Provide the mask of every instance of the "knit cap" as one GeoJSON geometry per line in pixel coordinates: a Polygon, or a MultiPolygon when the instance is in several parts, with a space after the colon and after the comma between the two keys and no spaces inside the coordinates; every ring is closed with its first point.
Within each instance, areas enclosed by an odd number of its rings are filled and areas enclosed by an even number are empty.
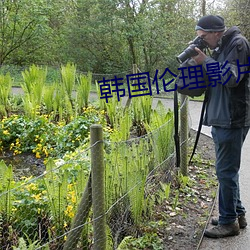
{"type": "Polygon", "coordinates": [[[215,15],[208,15],[200,18],[195,28],[195,30],[202,30],[208,32],[215,32],[224,31],[225,29],[224,20],[221,16],[215,15]]]}

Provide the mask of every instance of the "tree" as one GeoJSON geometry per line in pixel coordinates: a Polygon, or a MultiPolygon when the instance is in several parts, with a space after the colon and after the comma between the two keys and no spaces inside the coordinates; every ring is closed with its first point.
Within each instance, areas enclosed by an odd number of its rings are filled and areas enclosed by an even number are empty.
{"type": "MultiPolygon", "coordinates": [[[[5,1],[0,1],[0,34],[1,32],[0,41],[1,45],[0,52],[0,66],[8,59],[28,42],[34,40],[39,37],[44,30],[44,26],[43,26],[45,19],[46,8],[43,7],[42,1],[35,0],[31,1],[27,0],[9,0],[5,1]]],[[[34,47],[30,47],[26,52],[27,54],[31,53],[38,48],[42,46],[40,38],[38,43],[33,43],[34,47]]]]}
{"type": "Polygon", "coordinates": [[[250,1],[248,0],[225,0],[223,5],[224,7],[222,13],[226,18],[226,22],[227,26],[239,26],[239,27],[244,35],[249,39],[250,39],[250,25],[249,21],[250,9],[250,1]]]}

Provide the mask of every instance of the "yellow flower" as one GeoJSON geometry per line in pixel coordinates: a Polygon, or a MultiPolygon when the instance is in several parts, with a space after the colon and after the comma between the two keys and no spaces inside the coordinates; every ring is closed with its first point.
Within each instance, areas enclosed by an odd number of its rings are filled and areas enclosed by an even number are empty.
{"type": "Polygon", "coordinates": [[[10,134],[8,130],[4,130],[3,133],[5,135],[9,135],[10,134]]]}
{"type": "Polygon", "coordinates": [[[71,198],[72,203],[76,203],[76,196],[74,194],[71,198]]]}
{"type": "Polygon", "coordinates": [[[36,152],[36,158],[41,158],[41,156],[39,152],[36,152]]]}
{"type": "Polygon", "coordinates": [[[29,191],[33,191],[37,190],[37,185],[33,183],[30,183],[30,184],[26,186],[26,189],[29,191]]]}
{"type": "Polygon", "coordinates": [[[70,216],[68,217],[72,218],[74,217],[73,206],[72,205],[68,205],[66,209],[66,211],[64,211],[65,215],[70,216]]]}
{"type": "Polygon", "coordinates": [[[13,212],[17,211],[17,208],[13,207],[12,209],[12,213],[13,212]]]}
{"type": "Polygon", "coordinates": [[[41,199],[41,193],[38,194],[34,195],[36,194],[32,195],[33,199],[34,197],[36,201],[40,201],[41,199]]]}

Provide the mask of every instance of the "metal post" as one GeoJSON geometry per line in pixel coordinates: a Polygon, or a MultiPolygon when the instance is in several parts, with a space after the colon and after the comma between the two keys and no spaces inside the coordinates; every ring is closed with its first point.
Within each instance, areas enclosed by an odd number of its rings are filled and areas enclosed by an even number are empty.
{"type": "Polygon", "coordinates": [[[181,158],[180,162],[181,174],[185,176],[187,176],[188,172],[188,98],[186,95],[182,95],[181,93],[181,100],[180,119],[180,146],[181,144],[180,152],[181,158]]]}

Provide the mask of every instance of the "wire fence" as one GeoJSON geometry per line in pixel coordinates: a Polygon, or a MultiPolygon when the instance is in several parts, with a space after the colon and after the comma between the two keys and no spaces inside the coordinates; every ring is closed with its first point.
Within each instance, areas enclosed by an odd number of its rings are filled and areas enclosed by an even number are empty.
{"type": "MultiPolygon", "coordinates": [[[[12,188],[15,178],[13,170],[2,161],[0,169],[1,186],[0,203],[1,214],[0,221],[0,230],[1,234],[0,241],[1,249],[119,249],[119,245],[124,243],[124,240],[131,236],[135,237],[142,232],[138,232],[138,225],[143,221],[148,220],[153,217],[155,203],[160,199],[163,191],[160,185],[171,183],[172,175],[176,174],[173,132],[173,116],[168,122],[144,136],[123,141],[113,142],[105,139],[98,141],[87,149],[77,152],[80,157],[77,161],[72,159],[59,161],[48,160],[44,169],[44,173],[38,176],[21,179],[18,187],[12,188]],[[103,187],[101,182],[93,183],[93,166],[90,161],[95,160],[94,166],[103,159],[99,150],[91,159],[91,150],[97,144],[102,144],[104,155],[104,188],[99,189],[105,192],[105,212],[94,217],[93,200],[97,208],[101,206],[102,200],[100,191],[92,191],[99,187],[103,187]],[[98,230],[98,225],[105,217],[105,222],[98,234],[93,230],[98,230]],[[96,197],[92,197],[95,192],[96,197]]],[[[185,101],[179,109],[185,108],[185,101]]],[[[186,143],[183,140],[182,145],[186,143]]],[[[100,168],[96,173],[100,172],[100,168]]]]}

